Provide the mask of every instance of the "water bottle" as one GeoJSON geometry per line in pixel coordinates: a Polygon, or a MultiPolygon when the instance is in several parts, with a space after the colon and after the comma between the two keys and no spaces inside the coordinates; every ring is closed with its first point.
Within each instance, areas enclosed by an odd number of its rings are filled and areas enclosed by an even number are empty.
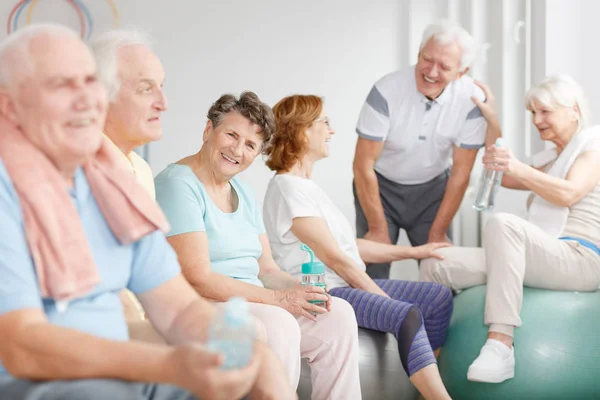
{"type": "MultiPolygon", "coordinates": [[[[307,285],[321,287],[324,289],[326,288],[325,275],[325,265],[321,262],[315,261],[314,252],[306,245],[302,243],[301,249],[308,252],[310,256],[310,261],[302,264],[302,284],[303,286],[307,285]]],[[[309,302],[317,305],[324,306],[325,301],[317,300],[310,300],[309,302]]],[[[314,315],[318,314],[314,312],[310,312],[314,315]]]]}
{"type": "MultiPolygon", "coordinates": [[[[501,184],[503,172],[501,171],[490,170],[485,167],[482,174],[473,208],[479,211],[491,211],[494,206],[494,200],[501,184]]],[[[503,146],[503,138],[498,138],[495,143],[495,146],[499,147],[503,146]]]]}
{"type": "Polygon", "coordinates": [[[213,320],[209,328],[207,344],[207,348],[223,355],[225,359],[221,369],[236,369],[245,367],[250,361],[253,354],[254,342],[256,334],[254,325],[250,314],[248,310],[248,304],[245,299],[238,297],[232,297],[217,314],[213,320]]]}

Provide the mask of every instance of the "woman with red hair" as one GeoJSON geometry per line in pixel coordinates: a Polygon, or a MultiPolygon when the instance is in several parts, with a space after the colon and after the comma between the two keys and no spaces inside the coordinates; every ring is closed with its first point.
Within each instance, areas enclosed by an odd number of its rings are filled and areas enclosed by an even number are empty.
{"type": "Polygon", "coordinates": [[[413,248],[379,243],[363,239],[356,239],[349,222],[326,194],[311,178],[312,169],[315,162],[329,155],[328,143],[335,132],[331,129],[320,96],[296,95],[282,99],[273,109],[276,121],[276,130],[265,153],[268,157],[266,166],[277,172],[269,184],[264,203],[264,216],[266,228],[275,261],[284,270],[295,276],[301,276],[301,264],[306,262],[306,255],[301,249],[301,242],[311,247],[318,259],[326,265],[326,281],[331,295],[347,300],[354,309],[360,327],[392,333],[397,337],[400,356],[404,368],[412,381],[426,399],[449,399],[448,394],[440,377],[433,350],[439,348],[444,342],[452,311],[452,295],[450,290],[440,284],[391,280],[373,280],[365,273],[365,262],[388,262],[409,258],[439,257],[434,251],[447,244],[433,243],[413,248]]]}

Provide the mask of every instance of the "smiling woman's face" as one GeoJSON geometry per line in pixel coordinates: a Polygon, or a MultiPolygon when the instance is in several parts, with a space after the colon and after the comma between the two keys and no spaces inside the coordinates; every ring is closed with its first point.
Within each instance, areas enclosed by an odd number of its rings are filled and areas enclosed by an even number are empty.
{"type": "Polygon", "coordinates": [[[211,121],[208,121],[204,134],[204,145],[205,149],[208,153],[211,164],[215,172],[229,179],[248,168],[260,153],[262,148],[263,141],[259,126],[253,123],[248,119],[237,112],[233,111],[225,115],[217,127],[214,128],[211,121]]]}
{"type": "Polygon", "coordinates": [[[574,107],[568,107],[562,106],[548,107],[534,99],[529,109],[532,116],[532,121],[539,133],[542,140],[568,142],[572,134],[577,130],[578,124],[578,110],[574,107]]]}

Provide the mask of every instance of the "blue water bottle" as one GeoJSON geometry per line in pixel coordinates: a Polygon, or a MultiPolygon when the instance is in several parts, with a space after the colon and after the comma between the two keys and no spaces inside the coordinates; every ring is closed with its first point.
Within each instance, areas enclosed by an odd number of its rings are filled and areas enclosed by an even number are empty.
{"type": "MultiPolygon", "coordinates": [[[[310,261],[302,264],[302,285],[305,286],[305,285],[321,287],[325,290],[326,289],[325,274],[325,265],[321,262],[315,261],[314,253],[310,247],[302,243],[301,249],[308,252],[310,256],[310,261]]],[[[318,300],[311,300],[310,303],[316,304],[324,307],[324,301],[318,300]]],[[[318,314],[314,312],[310,312],[314,315],[318,314]]]]}
{"type": "Polygon", "coordinates": [[[223,354],[225,359],[221,369],[236,369],[245,367],[250,361],[253,354],[254,342],[256,334],[254,325],[248,309],[248,304],[245,299],[238,297],[232,297],[219,311],[213,320],[209,328],[207,344],[207,348],[211,350],[223,354]]]}
{"type": "MultiPolygon", "coordinates": [[[[503,171],[490,170],[485,167],[482,174],[473,208],[479,211],[491,211],[494,207],[494,200],[502,181],[503,171]]],[[[498,138],[495,143],[496,148],[503,146],[503,138],[498,138]]]]}

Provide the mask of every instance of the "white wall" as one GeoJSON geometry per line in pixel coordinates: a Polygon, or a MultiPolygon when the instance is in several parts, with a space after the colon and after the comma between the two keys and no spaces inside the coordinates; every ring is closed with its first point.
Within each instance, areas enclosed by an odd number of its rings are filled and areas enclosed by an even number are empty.
{"type": "Polygon", "coordinates": [[[594,123],[600,123],[600,76],[598,72],[597,54],[598,48],[598,17],[600,13],[600,2],[596,0],[577,0],[573,1],[557,0],[546,0],[546,62],[545,69],[547,74],[562,73],[569,74],[580,83],[589,99],[594,123]]]}
{"type": "MultiPolygon", "coordinates": [[[[600,2],[593,0],[332,0],[317,2],[301,2],[289,0],[254,0],[250,2],[228,0],[210,1],[116,0],[122,26],[134,26],[149,31],[156,40],[156,49],[167,70],[166,92],[171,107],[164,116],[165,136],[163,140],[150,146],[150,164],[156,174],[167,164],[198,150],[208,108],[222,93],[252,90],[271,105],[284,96],[295,93],[309,93],[325,96],[327,112],[337,133],[331,144],[331,158],[316,164],[315,179],[350,220],[354,220],[351,165],[356,139],[354,127],[361,106],[373,82],[386,73],[415,61],[422,29],[437,18],[446,17],[457,20],[475,33],[476,41],[491,43],[487,65],[477,60],[471,71],[476,78],[487,79],[497,95],[507,136],[519,155],[523,154],[522,126],[530,119],[522,115],[522,97],[527,79],[536,82],[547,74],[561,72],[570,74],[581,83],[590,98],[593,112],[600,113],[600,80],[594,63],[597,17],[600,13],[600,2]],[[531,75],[527,76],[523,45],[514,41],[514,24],[524,18],[525,4],[531,4],[532,13],[531,36],[531,75]]],[[[39,1],[31,17],[33,22],[53,20],[79,29],[78,17],[66,2],[55,1],[39,1]]],[[[92,11],[96,33],[111,28],[114,19],[106,1],[82,0],[92,11]]],[[[466,199],[461,214],[463,243],[471,245],[477,240],[478,217],[470,208],[471,199],[466,199]]],[[[271,172],[258,160],[243,176],[255,189],[261,201],[271,172]]],[[[501,210],[520,213],[523,201],[507,191],[499,201],[501,210]]],[[[3,0],[0,4],[1,21],[5,22],[16,1],[3,0]]],[[[24,26],[27,12],[23,12],[18,25],[24,26]]]]}
{"type": "MultiPolygon", "coordinates": [[[[317,164],[314,176],[348,218],[354,220],[354,210],[351,192],[351,165],[356,138],[354,128],[362,103],[375,80],[399,66],[400,39],[398,33],[398,23],[401,12],[401,2],[390,0],[359,1],[333,0],[312,3],[275,0],[263,0],[251,2],[223,1],[189,3],[188,7],[175,8],[163,1],[147,1],[152,7],[140,8],[142,2],[122,3],[123,10],[134,24],[149,28],[157,42],[156,51],[163,60],[167,72],[166,89],[171,108],[164,116],[165,139],[150,146],[150,162],[155,174],[167,164],[198,150],[205,121],[205,115],[212,102],[225,92],[238,93],[246,89],[255,91],[263,100],[272,105],[282,97],[296,93],[310,93],[325,97],[327,112],[337,133],[331,142],[331,157],[317,164]]],[[[255,189],[261,201],[271,173],[260,159],[242,175],[255,189]]]]}
{"type": "MultiPolygon", "coordinates": [[[[356,140],[355,125],[362,104],[375,79],[400,67],[403,50],[400,34],[400,21],[406,16],[402,11],[404,2],[393,0],[331,0],[320,2],[305,2],[274,0],[236,1],[232,0],[204,1],[116,0],[122,26],[133,26],[148,31],[156,40],[155,50],[163,62],[167,74],[165,90],[169,101],[169,110],[164,115],[165,134],[163,140],[150,146],[150,164],[155,174],[171,163],[199,149],[208,107],[223,93],[230,92],[238,94],[244,90],[253,90],[270,106],[284,96],[296,93],[316,94],[325,97],[327,112],[337,133],[331,144],[331,157],[316,165],[315,179],[341,208],[348,219],[355,219],[351,187],[352,176],[351,165],[356,140]]],[[[77,15],[66,2],[40,1],[31,15],[32,22],[55,21],[80,29],[77,15]]],[[[261,201],[271,173],[260,159],[243,176],[255,189],[261,201]]],[[[110,29],[113,19],[106,2],[98,0],[82,0],[94,14],[95,32],[110,29]]],[[[16,1],[5,1],[0,3],[0,14],[4,23],[16,1]]],[[[27,10],[23,10],[18,25],[25,26],[27,10]]]]}

